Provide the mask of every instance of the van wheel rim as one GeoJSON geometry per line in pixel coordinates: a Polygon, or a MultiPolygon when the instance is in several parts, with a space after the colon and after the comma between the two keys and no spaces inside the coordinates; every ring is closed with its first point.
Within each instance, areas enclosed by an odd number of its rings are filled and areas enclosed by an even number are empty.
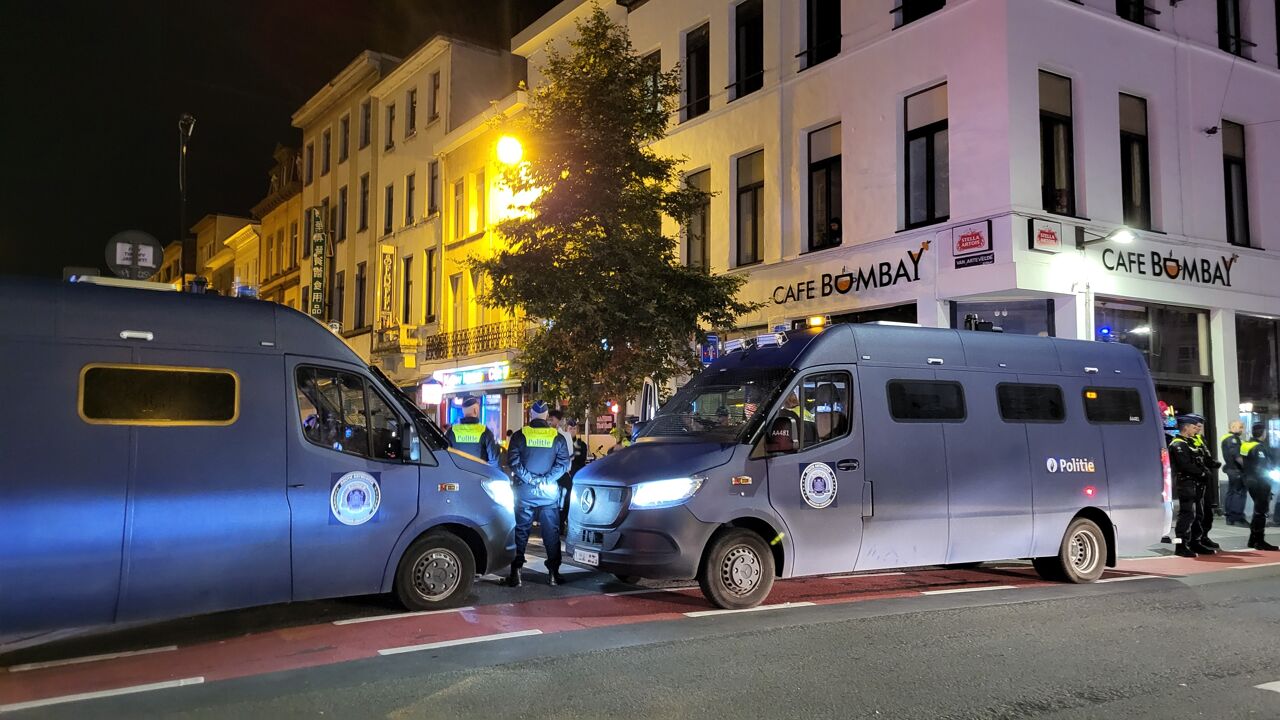
{"type": "Polygon", "coordinates": [[[761,579],[763,565],[760,558],[753,549],[745,545],[739,545],[732,548],[726,553],[721,569],[721,578],[726,589],[731,593],[738,596],[747,595],[757,588],[761,579]]]}
{"type": "Polygon", "coordinates": [[[1073,534],[1069,542],[1068,548],[1069,558],[1072,566],[1076,572],[1082,575],[1089,575],[1097,566],[1100,555],[1100,549],[1098,540],[1094,533],[1086,529],[1082,529],[1073,534]]]}
{"type": "Polygon", "coordinates": [[[461,563],[457,555],[447,549],[434,549],[419,557],[414,566],[412,576],[415,591],[425,599],[431,601],[439,601],[451,595],[459,586],[461,578],[461,563]]]}

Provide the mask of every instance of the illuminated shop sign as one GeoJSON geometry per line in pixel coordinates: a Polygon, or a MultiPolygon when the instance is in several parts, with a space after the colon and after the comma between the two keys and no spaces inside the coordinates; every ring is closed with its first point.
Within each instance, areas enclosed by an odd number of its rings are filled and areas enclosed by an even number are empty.
{"type": "Polygon", "coordinates": [[[502,362],[489,365],[435,371],[432,377],[446,388],[476,385],[487,383],[505,382],[510,378],[511,370],[509,362],[502,362]]]}
{"type": "Polygon", "coordinates": [[[1239,256],[1235,254],[1218,256],[1212,259],[1178,252],[1153,250],[1149,251],[1125,250],[1107,247],[1101,252],[1102,265],[1109,271],[1147,277],[1165,279],[1194,284],[1215,285],[1228,288],[1232,286],[1231,272],[1239,256]]]}
{"type": "Polygon", "coordinates": [[[886,260],[868,262],[852,269],[846,266],[841,267],[839,272],[825,272],[814,277],[776,286],[771,295],[774,304],[782,305],[793,302],[814,300],[835,295],[843,295],[893,287],[901,283],[919,282],[921,274],[921,261],[931,242],[927,240],[921,243],[919,249],[905,251],[902,256],[886,260]]]}

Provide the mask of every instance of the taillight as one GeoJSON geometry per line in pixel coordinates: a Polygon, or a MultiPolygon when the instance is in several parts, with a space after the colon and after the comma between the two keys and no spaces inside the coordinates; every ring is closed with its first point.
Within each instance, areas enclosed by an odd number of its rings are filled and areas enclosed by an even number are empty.
{"type": "Polygon", "coordinates": [[[1172,501],[1172,473],[1170,461],[1169,449],[1165,448],[1161,450],[1161,457],[1163,476],[1163,486],[1162,497],[1163,501],[1167,503],[1172,501]]]}

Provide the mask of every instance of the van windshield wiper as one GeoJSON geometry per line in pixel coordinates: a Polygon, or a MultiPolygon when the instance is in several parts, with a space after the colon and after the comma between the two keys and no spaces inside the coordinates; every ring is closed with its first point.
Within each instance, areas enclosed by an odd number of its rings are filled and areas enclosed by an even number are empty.
{"type": "Polygon", "coordinates": [[[446,449],[449,445],[443,433],[436,425],[406,393],[401,389],[378,367],[369,364],[369,369],[402,408],[409,413],[420,433],[428,441],[428,445],[433,449],[446,449]]]}

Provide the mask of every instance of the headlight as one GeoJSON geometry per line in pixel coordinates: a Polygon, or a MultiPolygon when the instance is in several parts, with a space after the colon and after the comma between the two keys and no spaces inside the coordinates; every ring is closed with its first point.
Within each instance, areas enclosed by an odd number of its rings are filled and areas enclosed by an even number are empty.
{"type": "Polygon", "coordinates": [[[1273,481],[1280,481],[1280,469],[1273,469],[1268,472],[1268,477],[1273,481]]]}
{"type": "Polygon", "coordinates": [[[482,486],[486,493],[498,504],[509,510],[514,510],[514,493],[512,485],[509,480],[499,479],[490,479],[482,482],[482,486]]]}
{"type": "Polygon", "coordinates": [[[695,494],[706,479],[699,476],[643,482],[634,486],[630,506],[634,509],[649,509],[675,506],[684,503],[695,494]]]}

